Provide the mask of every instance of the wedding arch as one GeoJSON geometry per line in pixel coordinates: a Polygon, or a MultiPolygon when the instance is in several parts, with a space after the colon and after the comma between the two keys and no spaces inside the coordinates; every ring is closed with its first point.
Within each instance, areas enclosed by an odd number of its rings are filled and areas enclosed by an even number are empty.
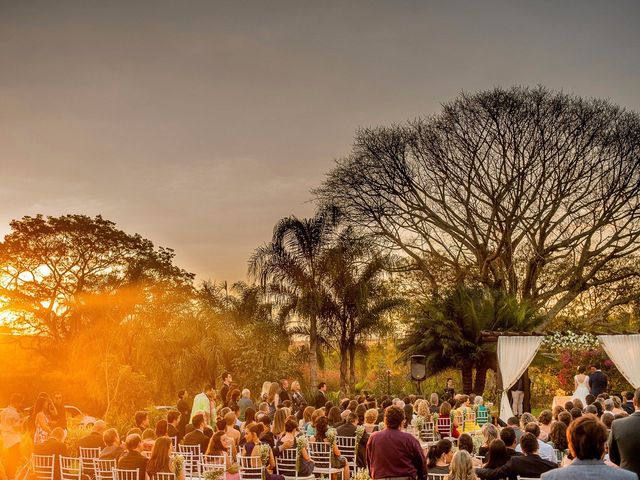
{"type": "MultiPolygon", "coordinates": [[[[497,341],[497,349],[498,369],[502,382],[502,393],[500,401],[500,419],[506,421],[513,413],[507,394],[509,390],[530,366],[544,339],[544,334],[528,333],[490,332],[483,332],[486,341],[497,341]]],[[[600,334],[596,336],[606,353],[626,380],[635,388],[640,388],[640,334],[600,334]]]]}

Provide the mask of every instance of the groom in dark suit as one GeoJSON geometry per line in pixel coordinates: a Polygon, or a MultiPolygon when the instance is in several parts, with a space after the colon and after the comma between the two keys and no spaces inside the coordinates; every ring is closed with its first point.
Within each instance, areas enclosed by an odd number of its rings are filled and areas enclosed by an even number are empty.
{"type": "Polygon", "coordinates": [[[591,394],[597,397],[598,395],[607,391],[608,383],[608,379],[607,375],[594,365],[590,366],[589,382],[591,394]]]}

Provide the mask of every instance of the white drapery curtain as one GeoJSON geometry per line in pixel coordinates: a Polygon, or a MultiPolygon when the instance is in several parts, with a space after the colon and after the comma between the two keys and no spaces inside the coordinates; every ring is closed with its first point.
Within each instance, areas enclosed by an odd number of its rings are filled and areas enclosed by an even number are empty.
{"type": "Polygon", "coordinates": [[[614,363],[618,369],[634,388],[640,388],[640,334],[633,334],[631,335],[599,335],[598,337],[606,353],[614,363]]]}
{"type": "Polygon", "coordinates": [[[511,406],[508,400],[507,392],[516,382],[528,367],[532,361],[543,340],[543,336],[499,336],[497,344],[497,354],[498,362],[502,378],[503,388],[500,410],[500,418],[506,422],[513,414],[511,406]]]}

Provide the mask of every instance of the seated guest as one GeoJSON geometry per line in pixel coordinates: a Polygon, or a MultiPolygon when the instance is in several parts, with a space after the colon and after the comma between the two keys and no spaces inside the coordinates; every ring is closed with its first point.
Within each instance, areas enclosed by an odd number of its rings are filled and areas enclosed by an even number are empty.
{"type": "Polygon", "coordinates": [[[548,445],[557,450],[564,452],[568,449],[567,434],[567,426],[562,422],[555,422],[552,427],[550,432],[548,445]]]}
{"type": "Polygon", "coordinates": [[[100,453],[99,458],[105,460],[115,460],[117,461],[124,452],[124,450],[121,445],[120,437],[116,429],[110,428],[105,431],[103,435],[103,439],[106,446],[100,453]]]}
{"type": "Polygon", "coordinates": [[[367,445],[367,461],[372,479],[394,478],[409,478],[419,480],[427,480],[427,471],[424,460],[424,456],[419,441],[412,435],[400,430],[404,420],[404,412],[398,407],[389,407],[385,412],[384,418],[385,428],[381,431],[372,434],[367,445]]]}
{"type": "Polygon", "coordinates": [[[567,428],[573,420],[571,413],[567,411],[562,411],[558,416],[558,421],[563,422],[567,428]]]}
{"type": "Polygon", "coordinates": [[[328,422],[331,427],[336,428],[344,423],[340,412],[340,408],[336,406],[333,406],[329,411],[327,415],[328,422]]]}
{"type": "Polygon", "coordinates": [[[584,408],[583,413],[587,414],[598,415],[598,410],[594,403],[590,405],[588,405],[584,408]]]}
{"type": "MultiPolygon", "coordinates": [[[[348,461],[341,453],[335,442],[333,443],[331,448],[333,453],[330,458],[332,468],[343,469],[343,478],[350,479],[348,461]]],[[[316,423],[316,434],[309,439],[310,442],[319,442],[330,443],[327,437],[329,426],[328,418],[324,416],[319,418],[316,423]]]]}
{"type": "MultiPolygon", "coordinates": [[[[285,433],[278,442],[276,448],[279,453],[288,448],[294,448],[296,445],[298,430],[298,423],[291,417],[285,421],[285,433]]],[[[314,462],[310,457],[306,447],[302,447],[299,452],[298,463],[298,474],[299,478],[309,477],[313,474],[314,466],[314,462]]]]}
{"type": "Polygon", "coordinates": [[[48,437],[44,442],[34,445],[33,453],[37,455],[54,455],[54,480],[60,480],[61,476],[60,472],[59,457],[68,455],[68,451],[64,442],[66,435],[64,430],[59,427],[55,427],[50,433],[48,437]]]}
{"type": "Polygon", "coordinates": [[[168,421],[163,419],[162,419],[157,422],[155,429],[155,434],[156,438],[162,437],[164,436],[168,436],[168,421]]]}
{"type": "MultiPolygon", "coordinates": [[[[337,435],[344,437],[356,437],[356,432],[358,424],[358,415],[354,412],[350,412],[347,417],[347,421],[336,429],[337,435]]],[[[356,455],[356,467],[366,468],[366,446],[370,435],[365,431],[362,436],[358,445],[356,455]]]]}
{"type": "Polygon", "coordinates": [[[87,435],[81,438],[78,442],[78,447],[89,448],[99,448],[101,449],[105,447],[105,444],[103,440],[103,435],[106,429],[106,423],[102,420],[97,420],[94,425],[91,432],[87,435]]]}
{"type": "Polygon", "coordinates": [[[520,428],[520,424],[518,418],[514,416],[507,419],[507,427],[513,429],[514,432],[516,436],[516,444],[519,444],[521,436],[523,432],[520,428]]]}
{"type": "Polygon", "coordinates": [[[200,445],[200,451],[201,453],[205,452],[209,443],[209,437],[205,435],[204,430],[204,414],[196,414],[192,420],[192,424],[195,429],[184,436],[183,443],[185,445],[200,445]]]}
{"type": "MultiPolygon", "coordinates": [[[[262,454],[260,446],[260,437],[263,435],[264,423],[253,423],[255,424],[248,425],[245,431],[245,444],[242,450],[242,455],[245,456],[256,457],[260,458],[262,454]]],[[[272,450],[270,450],[268,459],[265,466],[264,475],[265,480],[284,480],[284,476],[273,473],[276,468],[276,463],[272,450]]]]}
{"type": "Polygon", "coordinates": [[[493,440],[498,439],[499,435],[498,429],[492,424],[488,423],[482,426],[481,430],[483,438],[483,444],[479,447],[478,456],[485,457],[493,440]]]}
{"type": "Polygon", "coordinates": [[[522,435],[519,447],[520,446],[525,455],[512,456],[507,463],[500,467],[495,469],[483,468],[477,470],[477,474],[481,478],[489,480],[500,479],[507,477],[511,480],[517,480],[518,476],[534,478],[538,478],[541,474],[557,467],[557,461],[552,462],[541,458],[538,454],[538,439],[533,433],[527,432],[522,435]]]}
{"type": "Polygon", "coordinates": [[[447,439],[442,439],[434,445],[430,446],[427,455],[428,462],[427,467],[429,473],[445,474],[449,473],[449,466],[453,457],[453,451],[452,449],[453,445],[451,441],[447,439]]]}
{"type": "Polygon", "coordinates": [[[365,432],[369,434],[373,433],[373,432],[378,430],[379,425],[376,423],[378,415],[378,411],[374,407],[365,411],[364,422],[365,432]]]}
{"type": "Polygon", "coordinates": [[[446,478],[449,480],[477,480],[477,477],[474,471],[471,455],[465,450],[458,450],[453,457],[450,468],[450,473],[446,478]]]}
{"type": "Polygon", "coordinates": [[[557,405],[559,406],[554,407],[552,416],[553,418],[553,422],[558,421],[558,416],[561,412],[565,411],[564,407],[557,405]]]}
{"type": "Polygon", "coordinates": [[[584,415],[571,424],[568,434],[569,449],[575,459],[568,466],[545,473],[540,477],[544,480],[563,480],[586,479],[621,480],[637,480],[637,475],[633,472],[618,468],[608,466],[602,459],[605,452],[605,444],[608,438],[607,428],[593,415],[584,415]]]}
{"type": "Polygon", "coordinates": [[[142,431],[143,431],[148,428],[149,428],[150,424],[149,421],[148,412],[144,411],[138,411],[137,413],[136,411],[134,418],[137,429],[138,428],[142,431]]]}
{"type": "Polygon", "coordinates": [[[615,415],[611,412],[606,412],[602,414],[601,420],[607,429],[610,430],[611,428],[612,423],[615,418],[615,415]]]}
{"type": "Polygon", "coordinates": [[[551,428],[552,414],[551,410],[543,410],[538,417],[538,421],[540,428],[541,432],[540,439],[544,441],[548,440],[551,428]]]}
{"type": "Polygon", "coordinates": [[[439,409],[439,399],[438,394],[434,392],[430,395],[430,399],[429,401],[430,405],[429,409],[431,414],[438,413],[439,409]]]}
{"type": "Polygon", "coordinates": [[[500,432],[500,439],[504,442],[506,449],[507,456],[510,458],[515,455],[522,455],[515,450],[517,445],[516,436],[515,431],[511,428],[503,428],[500,432]]]}
{"type": "Polygon", "coordinates": [[[484,468],[491,469],[495,469],[505,465],[512,455],[507,454],[507,449],[505,443],[500,439],[496,439],[491,442],[486,453],[485,460],[484,468]]]}
{"type": "Polygon", "coordinates": [[[167,415],[167,435],[170,437],[178,437],[179,433],[179,428],[180,413],[176,410],[170,410],[167,415]]]}
{"type": "MultiPolygon", "coordinates": [[[[540,429],[536,422],[529,422],[525,427],[525,432],[531,433],[535,436],[537,440],[539,445],[538,449],[540,457],[549,461],[553,462],[557,462],[557,460],[553,447],[552,447],[539,439],[540,429]]],[[[522,452],[522,446],[521,443],[515,450],[522,452]]]]}
{"type": "Polygon", "coordinates": [[[266,443],[273,449],[275,448],[276,440],[271,428],[272,423],[270,415],[263,415],[261,418],[259,423],[262,425],[262,430],[259,436],[259,440],[264,443],[266,443]]]}
{"type": "Polygon", "coordinates": [[[142,437],[142,441],[143,451],[147,452],[151,452],[155,443],[157,437],[155,431],[149,428],[148,428],[143,431],[142,437]]]}
{"type": "Polygon", "coordinates": [[[232,410],[224,416],[224,430],[229,438],[234,442],[235,446],[238,446],[240,442],[240,431],[236,427],[236,422],[237,418],[234,412],[232,410]]]}
{"type": "Polygon", "coordinates": [[[628,391],[630,392],[625,392],[624,398],[625,402],[623,403],[621,407],[627,414],[631,415],[635,412],[635,408],[633,403],[634,393],[633,391],[628,391]]]}
{"type": "Polygon", "coordinates": [[[156,473],[171,473],[175,475],[177,480],[184,480],[185,477],[184,470],[176,472],[174,464],[171,459],[172,447],[172,442],[170,438],[166,436],[161,436],[155,441],[151,455],[147,463],[146,471],[150,479],[153,479],[156,473]]]}
{"type": "Polygon", "coordinates": [[[141,436],[135,434],[127,436],[125,444],[127,451],[121,456],[117,462],[117,466],[119,469],[132,470],[138,470],[138,480],[146,480],[146,471],[148,460],[142,453],[143,449],[141,436]]]}
{"type": "MultiPolygon", "coordinates": [[[[466,451],[470,454],[472,457],[474,453],[474,447],[473,440],[470,434],[466,433],[462,433],[458,439],[458,449],[466,451]]],[[[474,457],[473,456],[472,460],[474,467],[478,467],[482,465],[481,460],[474,457]]]]}
{"type": "MultiPolygon", "coordinates": [[[[569,411],[572,417],[572,421],[582,416],[582,410],[576,407],[575,407],[569,411]]],[[[597,402],[593,404],[595,405],[597,402]]]]}

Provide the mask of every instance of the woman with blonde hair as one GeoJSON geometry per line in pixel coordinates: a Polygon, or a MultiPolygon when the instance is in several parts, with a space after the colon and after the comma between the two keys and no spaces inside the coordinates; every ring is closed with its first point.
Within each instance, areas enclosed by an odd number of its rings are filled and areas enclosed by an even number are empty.
{"type": "Polygon", "coordinates": [[[458,450],[453,456],[449,469],[449,473],[445,478],[445,480],[477,480],[477,477],[475,473],[471,456],[466,450],[458,450]]]}
{"type": "Polygon", "coordinates": [[[499,432],[496,426],[487,422],[486,424],[482,426],[481,430],[483,438],[483,445],[479,447],[478,455],[482,457],[486,457],[488,451],[490,446],[493,441],[499,438],[499,432]]]}
{"type": "Polygon", "coordinates": [[[292,411],[297,412],[302,404],[307,402],[301,392],[301,388],[300,384],[297,380],[292,382],[290,387],[291,393],[292,411]]]}
{"type": "Polygon", "coordinates": [[[262,386],[260,398],[261,402],[266,402],[267,400],[269,391],[271,386],[271,382],[267,381],[265,381],[262,386]]]}
{"type": "Polygon", "coordinates": [[[431,421],[431,414],[429,402],[425,400],[422,400],[417,406],[417,408],[416,412],[418,416],[424,418],[424,420],[428,422],[431,421]]]}
{"type": "Polygon", "coordinates": [[[279,404],[279,394],[280,386],[278,382],[274,382],[270,385],[267,397],[267,402],[269,406],[270,415],[273,417],[276,411],[279,404]]]}
{"type": "Polygon", "coordinates": [[[311,422],[312,416],[315,409],[313,406],[307,406],[303,411],[303,417],[301,421],[300,422],[300,429],[302,432],[306,432],[308,426],[311,422]]]}
{"type": "Polygon", "coordinates": [[[287,408],[281,408],[276,411],[274,418],[273,424],[271,428],[272,433],[277,441],[285,432],[285,423],[288,416],[287,408]]]}
{"type": "Polygon", "coordinates": [[[364,423],[363,425],[367,434],[370,434],[378,430],[378,425],[376,423],[378,416],[378,411],[374,408],[366,410],[364,417],[364,423]]]}

